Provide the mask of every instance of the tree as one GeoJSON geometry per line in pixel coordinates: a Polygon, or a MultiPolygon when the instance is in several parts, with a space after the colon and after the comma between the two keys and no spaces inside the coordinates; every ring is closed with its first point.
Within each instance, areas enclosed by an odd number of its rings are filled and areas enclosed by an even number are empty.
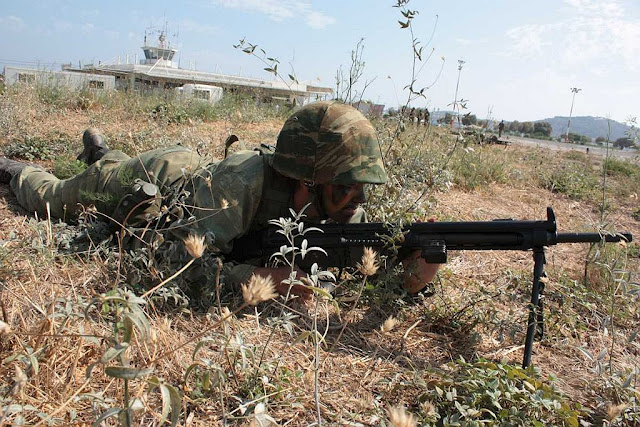
{"type": "Polygon", "coordinates": [[[600,136],[595,139],[595,143],[599,145],[603,145],[607,140],[608,139],[603,136],[600,136]]]}
{"type": "Polygon", "coordinates": [[[512,121],[514,122],[510,122],[507,126],[508,130],[511,132],[519,132],[520,124],[521,123],[516,120],[512,121]]]}
{"type": "Polygon", "coordinates": [[[519,127],[518,131],[523,134],[529,134],[533,133],[534,129],[534,126],[532,122],[522,122],[519,127]]]}
{"type": "Polygon", "coordinates": [[[533,133],[535,134],[539,134],[548,137],[550,137],[552,133],[552,127],[550,123],[546,122],[535,122],[533,125],[533,133]]]}
{"type": "Polygon", "coordinates": [[[586,136],[570,132],[569,135],[569,142],[574,143],[582,144],[583,145],[588,142],[591,142],[591,138],[586,136]]]}
{"type": "Polygon", "coordinates": [[[473,114],[470,113],[463,115],[461,120],[463,125],[475,125],[477,122],[477,117],[473,114]]]}
{"type": "Polygon", "coordinates": [[[617,140],[613,143],[614,147],[622,149],[625,148],[629,147],[633,147],[635,144],[633,140],[631,138],[627,137],[622,137],[617,139],[615,139],[617,140]]]}

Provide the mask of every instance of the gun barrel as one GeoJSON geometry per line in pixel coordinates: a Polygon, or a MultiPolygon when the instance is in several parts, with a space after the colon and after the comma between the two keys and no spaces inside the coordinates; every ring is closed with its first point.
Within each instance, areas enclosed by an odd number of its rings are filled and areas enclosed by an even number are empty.
{"type": "Polygon", "coordinates": [[[613,235],[613,234],[585,233],[564,232],[562,233],[557,233],[557,243],[594,243],[602,241],[609,242],[617,242],[624,241],[631,242],[633,238],[632,234],[627,232],[620,233],[613,235]]]}

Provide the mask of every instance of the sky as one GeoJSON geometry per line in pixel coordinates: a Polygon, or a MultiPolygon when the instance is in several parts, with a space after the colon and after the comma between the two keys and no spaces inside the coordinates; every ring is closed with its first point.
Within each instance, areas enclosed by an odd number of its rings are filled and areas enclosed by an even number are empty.
{"type": "Polygon", "coordinates": [[[293,73],[300,82],[336,88],[336,70],[348,71],[356,44],[362,39],[363,76],[355,87],[365,98],[392,108],[407,102],[407,86],[415,79],[414,88],[424,89],[425,97],[413,100],[410,106],[449,111],[454,99],[465,100],[466,109],[481,119],[532,121],[555,116],[568,116],[573,102],[572,116],[601,116],[623,122],[632,117],[640,117],[640,77],[640,44],[640,0],[502,0],[441,2],[410,0],[406,7],[417,12],[410,28],[402,29],[398,21],[406,21],[395,4],[397,0],[197,0],[141,2],[134,0],[24,0],[4,3],[0,10],[0,68],[6,65],[59,69],[62,63],[83,64],[141,59],[144,33],[163,28],[166,22],[170,44],[180,50],[176,56],[181,67],[273,80],[261,60],[232,47],[243,39],[280,61],[279,70],[285,79],[293,73]],[[422,47],[422,60],[413,67],[412,38],[422,47]],[[580,89],[573,100],[572,87],[580,89]],[[465,61],[459,71],[459,60],[465,61]]]}

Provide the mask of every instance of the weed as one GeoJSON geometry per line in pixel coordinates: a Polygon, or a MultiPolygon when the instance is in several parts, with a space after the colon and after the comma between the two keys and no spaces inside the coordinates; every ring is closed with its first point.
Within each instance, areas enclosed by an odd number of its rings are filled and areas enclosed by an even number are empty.
{"type": "Polygon", "coordinates": [[[85,163],[77,160],[57,159],[54,163],[53,169],[53,173],[57,178],[61,179],[65,179],[73,177],[79,174],[84,171],[88,167],[85,163]]]}
{"type": "Polygon", "coordinates": [[[604,167],[607,174],[613,176],[620,176],[631,177],[640,175],[640,166],[637,165],[625,160],[620,159],[613,157],[609,157],[604,160],[603,168],[604,167]]]}
{"type": "Polygon", "coordinates": [[[551,191],[563,194],[575,200],[583,200],[589,198],[597,187],[597,178],[582,166],[570,163],[560,167],[547,170],[539,178],[541,186],[551,191]]]}
{"type": "Polygon", "coordinates": [[[549,384],[539,378],[539,373],[534,369],[523,370],[521,368],[481,359],[474,362],[468,362],[463,359],[459,359],[446,365],[444,370],[433,372],[433,376],[422,384],[421,393],[417,400],[424,421],[430,425],[530,425],[541,427],[547,425],[578,425],[579,418],[585,415],[584,409],[549,384]]]}

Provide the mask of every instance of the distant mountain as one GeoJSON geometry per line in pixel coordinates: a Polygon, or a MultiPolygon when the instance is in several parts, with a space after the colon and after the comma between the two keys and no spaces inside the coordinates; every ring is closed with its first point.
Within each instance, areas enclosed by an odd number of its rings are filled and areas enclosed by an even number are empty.
{"type": "MultiPolygon", "coordinates": [[[[600,117],[585,116],[571,117],[570,133],[573,133],[590,137],[594,139],[601,136],[606,138],[609,134],[609,138],[612,142],[619,138],[626,136],[625,133],[630,127],[622,123],[604,118],[600,117]]],[[[568,117],[555,116],[557,117],[544,119],[539,121],[550,123],[553,129],[552,134],[554,137],[564,135],[567,129],[568,117]]]]}

